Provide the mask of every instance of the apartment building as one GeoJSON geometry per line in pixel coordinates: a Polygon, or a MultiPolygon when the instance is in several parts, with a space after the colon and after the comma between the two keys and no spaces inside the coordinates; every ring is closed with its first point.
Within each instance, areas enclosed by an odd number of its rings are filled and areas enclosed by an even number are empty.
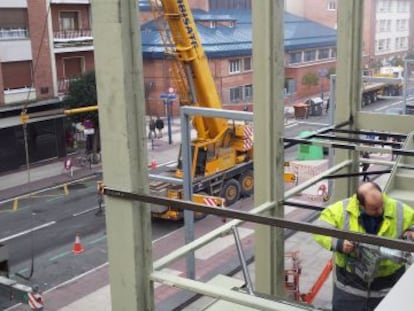
{"type": "Polygon", "coordinates": [[[93,52],[93,40],[91,28],[90,0],[52,0],[48,2],[43,0],[5,0],[0,2],[0,91],[0,105],[31,101],[37,101],[56,97],[67,89],[69,80],[85,71],[94,69],[93,52]]]}
{"type": "MultiPolygon", "coordinates": [[[[413,46],[414,20],[413,22],[414,1],[408,0],[364,0],[364,15],[363,48],[364,62],[366,67],[372,67],[392,63],[398,58],[404,58],[408,51],[413,46]]],[[[337,23],[336,17],[337,9],[337,0],[287,0],[285,3],[286,10],[292,13],[336,29],[337,23]]]]}

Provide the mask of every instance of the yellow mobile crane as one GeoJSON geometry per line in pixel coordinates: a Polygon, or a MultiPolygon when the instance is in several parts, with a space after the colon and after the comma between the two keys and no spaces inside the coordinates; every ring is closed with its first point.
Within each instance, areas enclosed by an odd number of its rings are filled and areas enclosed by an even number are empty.
{"type": "MultiPolygon", "coordinates": [[[[239,200],[240,196],[250,196],[253,192],[253,131],[249,125],[233,122],[222,118],[195,116],[192,121],[198,135],[192,142],[192,165],[191,170],[194,183],[194,193],[203,193],[224,198],[226,205],[230,205],[239,200]]],[[[149,0],[151,5],[157,25],[167,53],[175,58],[171,63],[181,105],[190,105],[208,108],[222,109],[221,101],[204,51],[201,42],[193,16],[187,0],[149,0]],[[169,31],[165,28],[164,21],[168,23],[169,31]]],[[[152,210],[155,217],[171,219],[177,219],[182,217],[181,213],[172,207],[157,207],[152,210]]],[[[156,187],[152,187],[153,192],[166,191],[166,195],[171,198],[181,199],[183,195],[181,186],[168,185],[167,189],[159,187],[159,183],[155,183],[156,187]]],[[[177,169],[175,173],[176,177],[182,178],[181,161],[180,154],[177,169]]]]}

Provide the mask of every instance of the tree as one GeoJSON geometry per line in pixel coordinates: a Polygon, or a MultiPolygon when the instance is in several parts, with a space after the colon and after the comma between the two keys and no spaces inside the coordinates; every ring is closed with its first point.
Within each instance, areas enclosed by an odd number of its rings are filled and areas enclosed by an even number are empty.
{"type": "MultiPolygon", "coordinates": [[[[69,91],[63,102],[65,108],[69,109],[89,106],[96,105],[97,101],[96,80],[94,71],[90,71],[83,74],[78,78],[71,81],[69,85],[69,91]]],[[[74,115],[69,118],[75,122],[80,122],[87,118],[92,120],[94,124],[98,124],[98,114],[95,110],[94,112],[83,113],[78,115],[74,115]]]]}
{"type": "Polygon", "coordinates": [[[316,73],[312,72],[307,72],[302,78],[301,84],[308,86],[309,88],[312,86],[317,86],[319,82],[319,77],[316,73]]]}
{"type": "MultiPolygon", "coordinates": [[[[63,102],[63,104],[66,109],[70,109],[90,106],[97,105],[98,101],[97,102],[96,80],[94,70],[83,74],[78,78],[71,81],[69,85],[69,91],[63,102]]],[[[93,153],[93,162],[95,162],[96,157],[96,153],[99,148],[99,126],[98,111],[89,112],[72,115],[68,119],[75,123],[81,122],[82,124],[86,119],[92,121],[95,130],[95,134],[91,135],[87,135],[87,149],[90,148],[93,153]]]]}

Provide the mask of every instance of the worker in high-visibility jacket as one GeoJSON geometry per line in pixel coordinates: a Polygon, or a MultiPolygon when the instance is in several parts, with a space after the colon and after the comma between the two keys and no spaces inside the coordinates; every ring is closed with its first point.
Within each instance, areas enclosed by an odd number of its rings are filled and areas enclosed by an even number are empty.
{"type": "MultiPolygon", "coordinates": [[[[349,198],[338,202],[326,208],[321,214],[318,221],[318,225],[328,228],[342,229],[355,232],[368,233],[391,238],[409,238],[414,241],[414,210],[405,204],[389,197],[381,191],[380,187],[375,182],[366,182],[359,186],[356,194],[349,198]]],[[[332,237],[314,234],[314,239],[326,249],[333,251],[335,265],[333,273],[334,285],[332,304],[332,311],[366,311],[374,309],[399,279],[405,271],[405,265],[388,260],[382,260],[375,272],[372,281],[368,283],[351,271],[351,263],[356,257],[355,249],[357,245],[351,241],[338,239],[332,237]]]]}

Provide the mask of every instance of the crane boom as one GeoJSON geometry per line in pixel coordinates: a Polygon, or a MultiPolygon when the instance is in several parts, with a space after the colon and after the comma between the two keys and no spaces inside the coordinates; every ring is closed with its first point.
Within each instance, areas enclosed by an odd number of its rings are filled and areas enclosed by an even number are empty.
{"type": "MultiPolygon", "coordinates": [[[[201,42],[193,16],[187,0],[176,0],[174,1],[162,0],[164,15],[168,23],[175,46],[177,58],[184,68],[190,88],[191,97],[193,105],[202,107],[222,109],[221,101],[217,91],[216,85],[210,70],[207,57],[202,46],[201,42]]],[[[222,135],[228,127],[226,119],[217,118],[205,118],[199,117],[194,120],[199,139],[214,139],[222,135]]]]}

